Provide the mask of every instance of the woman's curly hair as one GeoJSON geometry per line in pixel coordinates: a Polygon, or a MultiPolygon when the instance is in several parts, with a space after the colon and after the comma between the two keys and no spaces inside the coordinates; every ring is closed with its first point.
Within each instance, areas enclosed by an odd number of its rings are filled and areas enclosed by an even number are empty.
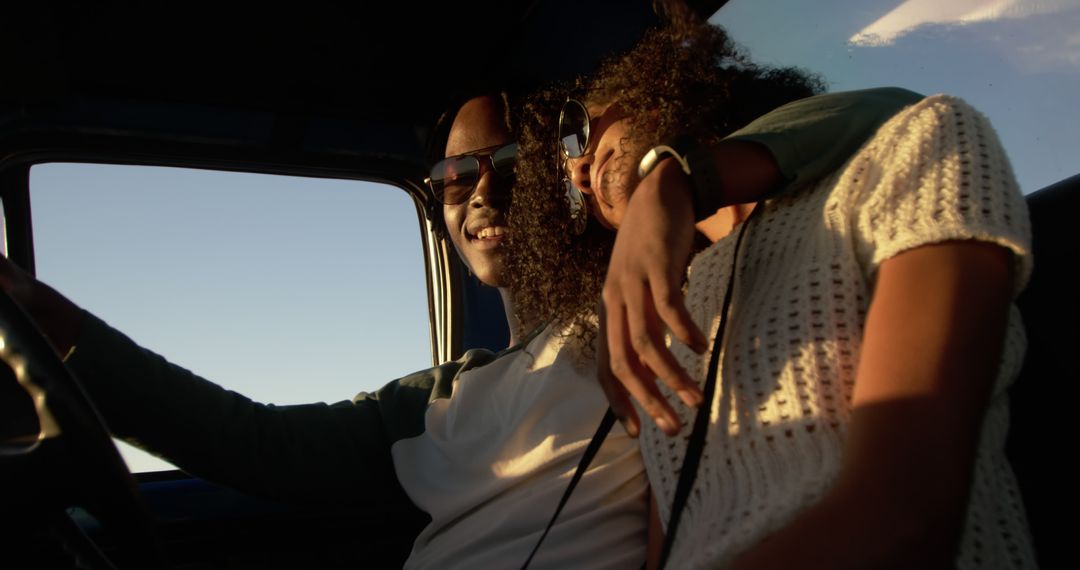
{"type": "Polygon", "coordinates": [[[568,323],[570,334],[588,348],[596,335],[596,312],[615,235],[591,218],[583,235],[573,235],[571,215],[563,186],[557,139],[558,112],[568,95],[583,94],[587,106],[618,103],[628,121],[623,147],[632,159],[619,168],[635,166],[648,148],[679,135],[689,135],[701,141],[715,142],[783,104],[823,91],[822,81],[798,69],[761,67],[750,62],[723,29],[686,17],[652,30],[627,54],[604,62],[591,81],[580,78],[573,87],[557,86],[535,93],[525,104],[520,134],[516,184],[508,220],[514,230],[509,237],[508,275],[519,315],[527,322],[540,318],[568,323]]]}
{"type": "Polygon", "coordinates": [[[615,234],[590,217],[583,233],[576,236],[571,230],[571,212],[562,182],[562,168],[557,142],[557,125],[560,110],[572,86],[556,86],[536,92],[524,102],[518,142],[518,159],[515,171],[516,180],[507,222],[512,230],[507,241],[506,272],[509,288],[512,292],[519,322],[526,323],[553,321],[586,326],[573,327],[585,347],[591,343],[593,325],[587,321],[595,312],[615,234]]]}

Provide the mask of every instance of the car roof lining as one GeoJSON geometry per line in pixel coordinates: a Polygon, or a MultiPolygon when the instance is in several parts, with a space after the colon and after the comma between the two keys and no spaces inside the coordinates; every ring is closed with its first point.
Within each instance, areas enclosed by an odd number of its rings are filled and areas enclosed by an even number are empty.
{"type": "MultiPolygon", "coordinates": [[[[523,91],[553,79],[566,79],[591,69],[606,54],[629,47],[657,18],[649,1],[596,0],[580,3],[558,0],[511,3],[489,0],[443,3],[341,3],[311,0],[300,10],[288,5],[244,9],[201,1],[146,4],[129,0],[98,1],[45,0],[15,5],[0,27],[0,43],[15,64],[5,74],[6,89],[0,94],[0,161],[17,149],[91,149],[100,153],[128,154],[132,142],[161,156],[216,157],[239,168],[265,171],[243,156],[258,156],[276,172],[281,164],[333,175],[334,165],[379,178],[421,179],[426,166],[424,146],[432,125],[457,94],[495,85],[523,91]]],[[[718,2],[696,2],[708,10],[718,2]]]]}

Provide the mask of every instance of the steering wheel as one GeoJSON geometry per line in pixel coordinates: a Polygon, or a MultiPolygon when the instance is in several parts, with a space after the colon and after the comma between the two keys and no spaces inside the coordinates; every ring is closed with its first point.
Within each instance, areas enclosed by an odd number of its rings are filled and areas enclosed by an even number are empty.
{"type": "MultiPolygon", "coordinates": [[[[39,427],[36,436],[14,440],[6,433],[0,434],[0,472],[4,480],[0,510],[3,526],[20,533],[42,533],[55,539],[70,558],[72,565],[82,568],[166,568],[166,558],[151,515],[143,502],[133,478],[112,441],[103,421],[76,379],[32,321],[8,295],[0,291],[0,360],[11,369],[8,373],[31,398],[39,427]],[[91,514],[107,529],[116,546],[110,563],[67,515],[66,508],[81,507],[91,514]]],[[[6,548],[0,557],[11,556],[16,550],[6,548]]]]}

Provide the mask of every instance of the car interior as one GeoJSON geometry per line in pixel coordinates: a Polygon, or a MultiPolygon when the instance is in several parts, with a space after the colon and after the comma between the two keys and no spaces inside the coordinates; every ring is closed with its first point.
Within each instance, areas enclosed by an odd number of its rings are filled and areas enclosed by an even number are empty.
{"type": "MultiPolygon", "coordinates": [[[[586,0],[339,3],[316,0],[295,5],[242,8],[219,3],[44,0],[9,6],[0,24],[0,45],[7,56],[0,83],[0,183],[6,256],[32,274],[36,267],[30,180],[34,165],[53,163],[121,164],[381,182],[402,190],[414,206],[422,255],[432,363],[446,362],[472,347],[503,348],[508,338],[499,296],[467,273],[448,242],[434,230],[439,206],[425,188],[431,131],[455,94],[492,83],[522,90],[590,71],[602,58],[631,46],[659,18],[650,1],[586,0]]],[[[174,470],[130,475],[92,404],[18,308],[0,294],[0,428],[0,544],[4,568],[183,568],[187,569],[401,567],[420,522],[403,515],[288,506],[245,495],[174,470]]],[[[1037,260],[1033,279],[1019,302],[1028,332],[1029,351],[1022,376],[1011,391],[1013,417],[1008,452],[1021,487],[1041,565],[1052,567],[1065,558],[1064,466],[1070,446],[1064,406],[1080,378],[1077,289],[1063,266],[1079,256],[1065,217],[1080,206],[1080,174],[1028,194],[1037,260]]],[[[706,18],[724,8],[728,0],[689,1],[706,18]]]]}

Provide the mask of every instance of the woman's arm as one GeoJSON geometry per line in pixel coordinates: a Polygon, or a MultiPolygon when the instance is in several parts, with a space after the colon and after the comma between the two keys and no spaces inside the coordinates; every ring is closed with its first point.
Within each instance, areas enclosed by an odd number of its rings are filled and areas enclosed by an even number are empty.
{"type": "Polygon", "coordinates": [[[852,418],[841,473],[823,499],[739,558],[734,568],[927,568],[952,566],[965,512],[981,420],[999,365],[1012,287],[1012,256],[1010,250],[985,242],[956,241],[913,248],[883,262],[869,312],[854,392],[852,418]]]}

